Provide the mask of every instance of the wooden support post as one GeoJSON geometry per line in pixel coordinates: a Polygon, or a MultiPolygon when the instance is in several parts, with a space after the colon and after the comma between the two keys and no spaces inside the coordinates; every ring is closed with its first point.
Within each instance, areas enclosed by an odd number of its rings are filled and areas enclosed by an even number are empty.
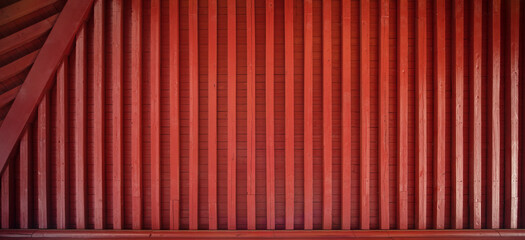
{"type": "Polygon", "coordinates": [[[294,136],[294,57],[294,36],[293,19],[294,15],[293,8],[293,0],[286,0],[284,8],[285,14],[284,24],[285,26],[285,102],[285,183],[285,229],[289,230],[293,230],[294,226],[294,136]]]}
{"type": "Polygon", "coordinates": [[[189,105],[190,110],[189,119],[190,124],[189,129],[189,210],[189,229],[194,230],[198,229],[198,149],[199,142],[198,135],[198,109],[199,103],[198,99],[199,93],[198,56],[198,0],[189,2],[189,14],[188,12],[189,22],[189,82],[190,87],[189,94],[189,105]]]}
{"type": "Polygon", "coordinates": [[[370,130],[369,132],[370,123],[370,69],[369,65],[370,61],[369,44],[370,8],[370,4],[369,0],[363,0],[360,3],[360,58],[361,61],[360,66],[360,112],[361,116],[360,123],[360,154],[361,158],[360,169],[360,193],[361,197],[360,206],[360,214],[361,218],[360,223],[360,227],[363,231],[369,229],[370,215],[370,149],[370,130]]]}
{"type": "Polygon", "coordinates": [[[237,150],[236,143],[236,4],[235,0],[228,0],[227,13],[227,17],[228,21],[227,26],[228,32],[227,37],[228,45],[227,49],[228,63],[228,68],[227,72],[228,78],[228,91],[227,95],[228,107],[227,115],[228,123],[228,153],[227,188],[228,214],[228,230],[235,230],[237,226],[236,225],[236,148],[237,150]]]}
{"type": "Polygon", "coordinates": [[[266,111],[266,187],[267,217],[267,229],[271,230],[275,229],[275,161],[274,156],[275,152],[274,145],[274,72],[274,0],[266,0],[266,71],[265,95],[266,111]]]}
{"type": "Polygon", "coordinates": [[[216,230],[218,226],[217,213],[217,186],[218,182],[217,175],[217,1],[209,1],[208,4],[208,130],[209,128],[208,137],[208,208],[209,230],[216,230]]]}
{"type": "Polygon", "coordinates": [[[255,126],[256,122],[255,117],[255,95],[256,89],[255,82],[255,8],[253,0],[247,0],[246,5],[247,29],[247,164],[247,230],[255,230],[256,220],[256,203],[255,199],[256,189],[256,157],[255,159],[256,151],[256,131],[255,126]]]}
{"type": "Polygon", "coordinates": [[[37,187],[38,191],[37,200],[38,213],[37,211],[38,221],[38,228],[48,228],[48,211],[49,207],[48,202],[49,191],[48,180],[48,168],[49,146],[50,145],[49,138],[49,119],[50,105],[49,95],[45,94],[38,107],[37,122],[37,137],[38,141],[37,148],[37,187]]]}
{"type": "Polygon", "coordinates": [[[21,138],[20,143],[20,161],[19,174],[20,178],[19,191],[20,197],[19,208],[20,212],[19,216],[20,228],[23,229],[27,229],[31,227],[33,218],[32,209],[30,206],[30,199],[32,199],[32,190],[31,192],[33,177],[32,179],[31,157],[30,134],[29,132],[32,126],[28,126],[24,132],[21,138]]]}
{"type": "Polygon", "coordinates": [[[131,16],[131,47],[132,51],[131,56],[131,64],[132,68],[131,73],[131,142],[131,193],[132,201],[131,205],[132,217],[132,229],[142,229],[142,142],[142,109],[141,105],[142,79],[142,43],[141,39],[142,33],[142,0],[133,0],[131,4],[132,11],[131,16]]]}
{"type": "Polygon", "coordinates": [[[161,183],[160,148],[160,71],[160,7],[160,0],[151,0],[150,43],[150,59],[151,103],[151,195],[152,217],[152,229],[157,230],[161,228],[161,191],[160,187],[161,183]]]}
{"type": "MultiPolygon", "coordinates": [[[[341,216],[341,228],[344,230],[349,230],[351,223],[351,159],[351,4],[350,0],[343,0],[342,5],[342,85],[342,166],[341,174],[342,180],[341,216]]],[[[310,70],[313,66],[309,66],[310,70]]],[[[306,71],[307,66],[305,66],[306,71]]]]}
{"type": "Polygon", "coordinates": [[[169,53],[169,60],[170,66],[169,70],[170,106],[170,185],[170,230],[179,230],[180,202],[180,188],[179,184],[180,180],[180,130],[179,107],[179,0],[171,0],[169,3],[169,26],[170,24],[169,37],[170,46],[169,53]]]}
{"type": "Polygon", "coordinates": [[[464,47],[464,0],[455,0],[454,5],[454,30],[453,35],[454,39],[453,60],[453,77],[452,94],[453,108],[451,112],[453,115],[452,132],[452,201],[451,205],[452,211],[452,229],[463,229],[463,196],[464,192],[463,187],[464,150],[463,146],[464,138],[463,136],[464,132],[463,118],[464,106],[464,47]]]}
{"type": "Polygon", "coordinates": [[[75,54],[75,112],[76,116],[75,123],[75,174],[76,178],[75,181],[76,225],[76,229],[82,229],[86,228],[86,187],[85,183],[86,179],[86,142],[86,40],[85,25],[82,26],[77,35],[75,54]]]}
{"type": "Polygon", "coordinates": [[[388,0],[381,0],[380,5],[380,18],[379,25],[380,45],[379,86],[379,217],[380,229],[389,229],[389,147],[388,149],[389,141],[388,133],[389,109],[389,46],[389,4],[388,0]]]}
{"type": "Polygon", "coordinates": [[[57,130],[56,128],[57,142],[56,146],[57,152],[57,172],[56,176],[57,180],[57,199],[56,203],[57,215],[57,229],[63,229],[67,228],[67,219],[69,202],[68,196],[69,188],[68,184],[69,180],[68,175],[68,161],[69,157],[67,144],[68,140],[68,123],[67,119],[68,113],[68,61],[67,58],[61,63],[57,72],[57,113],[56,122],[57,130]]]}
{"type": "Polygon", "coordinates": [[[331,23],[332,19],[331,8],[331,0],[323,0],[323,4],[322,8],[323,14],[322,26],[323,32],[323,80],[323,229],[328,230],[332,229],[332,48],[331,23]]]}
{"type": "Polygon", "coordinates": [[[398,59],[398,98],[397,107],[398,111],[397,128],[398,149],[397,153],[398,161],[397,171],[398,183],[397,194],[398,192],[398,229],[405,230],[408,228],[408,5],[407,0],[398,0],[398,59]]]}

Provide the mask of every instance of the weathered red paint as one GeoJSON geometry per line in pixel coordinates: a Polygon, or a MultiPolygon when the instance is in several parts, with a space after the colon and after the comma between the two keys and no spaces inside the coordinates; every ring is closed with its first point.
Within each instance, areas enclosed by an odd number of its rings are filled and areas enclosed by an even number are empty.
{"type": "Polygon", "coordinates": [[[57,134],[57,142],[56,146],[57,156],[57,200],[56,204],[57,214],[57,229],[65,229],[67,226],[67,216],[69,203],[68,184],[68,158],[67,144],[68,138],[68,122],[67,118],[68,114],[68,99],[67,92],[69,79],[68,78],[68,70],[67,59],[62,62],[57,71],[57,91],[56,89],[57,95],[56,97],[57,101],[57,112],[56,125],[58,129],[56,130],[57,134]]]}
{"type": "Polygon", "coordinates": [[[332,145],[332,36],[331,38],[332,32],[332,9],[331,0],[323,0],[322,12],[323,52],[323,103],[323,229],[328,230],[332,229],[332,153],[333,150],[332,145]]]}
{"type": "Polygon", "coordinates": [[[380,229],[389,229],[389,172],[388,165],[389,159],[388,136],[388,129],[389,95],[388,91],[389,83],[388,67],[389,61],[389,51],[388,46],[389,36],[389,2],[386,0],[380,0],[380,28],[379,32],[380,36],[380,48],[379,83],[379,135],[378,139],[379,143],[379,199],[380,229]]]}
{"type": "Polygon", "coordinates": [[[398,73],[398,90],[397,94],[398,98],[398,104],[397,109],[398,113],[397,126],[397,130],[398,148],[397,152],[398,162],[397,168],[398,186],[397,190],[398,196],[398,214],[397,218],[398,224],[398,229],[404,230],[408,228],[408,147],[408,65],[408,5],[406,0],[400,0],[398,3],[398,34],[399,38],[398,43],[398,64],[397,69],[398,73]]]}
{"type": "Polygon", "coordinates": [[[369,42],[370,38],[369,34],[370,28],[370,4],[369,0],[364,0],[360,2],[360,57],[360,109],[360,165],[360,193],[361,197],[360,202],[360,228],[366,230],[370,228],[370,146],[370,72],[370,61],[369,42]]]}
{"type": "MultiPolygon", "coordinates": [[[[247,42],[247,165],[247,223],[247,230],[255,230],[256,226],[256,156],[256,130],[255,107],[256,104],[255,99],[256,92],[255,79],[255,60],[256,56],[255,49],[255,11],[254,0],[246,0],[247,42]]],[[[293,210],[293,200],[291,206],[293,210]]],[[[293,171],[293,165],[290,169],[293,171]]]]}
{"type": "Polygon", "coordinates": [[[275,156],[274,139],[274,105],[274,0],[268,0],[266,3],[266,14],[265,18],[266,24],[266,59],[265,80],[266,120],[266,172],[267,216],[267,229],[275,229],[275,161],[274,154],[275,156]]]}
{"type": "Polygon", "coordinates": [[[313,148],[313,61],[312,57],[313,53],[313,23],[312,0],[306,0],[304,3],[304,81],[304,229],[313,230],[313,148]]]}
{"type": "Polygon", "coordinates": [[[214,1],[210,1],[208,7],[208,23],[209,27],[208,32],[208,82],[208,93],[209,97],[208,104],[209,109],[208,112],[208,123],[209,127],[208,142],[208,198],[209,230],[215,230],[218,228],[217,223],[217,148],[217,3],[214,1]]]}
{"type": "Polygon", "coordinates": [[[161,229],[161,208],[160,204],[161,200],[161,170],[160,161],[161,157],[160,152],[160,131],[161,133],[160,126],[160,77],[160,31],[160,0],[151,0],[150,41],[151,47],[150,54],[151,71],[150,73],[151,89],[151,167],[152,176],[151,177],[151,184],[152,188],[151,193],[152,221],[152,229],[161,229]]]}

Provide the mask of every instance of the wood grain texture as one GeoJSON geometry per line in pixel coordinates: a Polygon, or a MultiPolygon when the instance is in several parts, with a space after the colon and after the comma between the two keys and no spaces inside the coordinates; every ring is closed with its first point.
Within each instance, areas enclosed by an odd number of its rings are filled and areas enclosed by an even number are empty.
{"type": "Polygon", "coordinates": [[[160,94],[161,88],[160,83],[161,79],[160,72],[161,59],[160,58],[160,17],[161,5],[160,0],[151,0],[150,29],[150,57],[151,105],[151,185],[152,229],[157,230],[161,228],[161,166],[160,162],[161,158],[161,125],[160,94]]]}
{"type": "Polygon", "coordinates": [[[198,1],[190,1],[189,4],[188,14],[189,20],[189,71],[189,109],[190,107],[189,120],[190,124],[189,129],[189,210],[189,229],[194,230],[198,229],[198,164],[199,156],[198,151],[199,141],[198,137],[199,131],[198,127],[199,87],[199,81],[198,50],[198,1]]]}
{"type": "Polygon", "coordinates": [[[142,0],[134,0],[130,3],[133,9],[131,19],[132,19],[131,30],[131,46],[132,50],[131,59],[132,70],[131,79],[131,89],[132,94],[131,99],[131,177],[132,200],[131,202],[132,212],[132,229],[142,229],[143,214],[142,205],[143,200],[142,191],[142,142],[141,138],[142,134],[142,64],[142,38],[142,0]]]}
{"type": "Polygon", "coordinates": [[[274,107],[274,0],[268,0],[266,3],[266,14],[265,18],[266,28],[266,44],[265,49],[266,53],[265,66],[265,89],[266,131],[266,191],[267,225],[267,229],[271,230],[275,229],[275,151],[274,107]]]}
{"type": "Polygon", "coordinates": [[[285,97],[285,229],[290,230],[294,229],[294,199],[295,195],[294,190],[294,168],[295,170],[294,161],[294,149],[295,151],[294,142],[295,135],[294,132],[294,92],[294,26],[294,5],[293,0],[285,0],[284,6],[285,16],[284,22],[285,26],[285,97]]]}
{"type": "Polygon", "coordinates": [[[214,1],[210,1],[208,5],[208,55],[208,124],[209,128],[208,139],[208,198],[209,230],[215,230],[218,228],[217,223],[217,186],[218,182],[217,175],[217,3],[214,1]]]}
{"type": "Polygon", "coordinates": [[[397,153],[398,161],[397,178],[398,176],[398,214],[397,218],[398,224],[398,229],[404,230],[408,228],[408,148],[409,150],[408,141],[408,4],[406,0],[400,0],[398,3],[398,29],[397,29],[399,38],[398,43],[398,64],[397,68],[398,72],[398,101],[397,112],[398,110],[397,129],[398,149],[397,153]]]}
{"type": "Polygon", "coordinates": [[[65,229],[67,226],[69,207],[69,188],[68,184],[69,180],[69,175],[68,162],[69,157],[67,149],[68,135],[68,123],[67,119],[68,113],[68,92],[67,94],[69,78],[68,77],[68,62],[66,58],[61,64],[57,72],[56,94],[57,108],[56,127],[57,125],[56,134],[56,139],[57,143],[55,145],[57,153],[56,175],[57,187],[57,198],[56,202],[57,216],[57,229],[65,229]]]}
{"type": "MultiPolygon", "coordinates": [[[[352,92],[351,85],[352,78],[351,73],[351,4],[350,0],[343,0],[342,3],[342,81],[342,148],[342,166],[341,175],[342,179],[341,216],[341,228],[348,231],[351,227],[351,176],[352,172],[351,165],[351,99],[352,92]]],[[[312,66],[306,66],[305,62],[305,68],[312,68],[312,66]]]]}
{"type": "Polygon", "coordinates": [[[380,44],[379,49],[380,53],[379,74],[379,132],[378,136],[379,146],[379,223],[379,229],[389,229],[389,155],[388,140],[389,96],[388,87],[389,89],[389,47],[388,45],[389,37],[389,2],[386,0],[382,0],[380,3],[380,18],[379,25],[380,44]]]}
{"type": "Polygon", "coordinates": [[[323,62],[323,133],[323,229],[327,230],[332,229],[332,158],[333,154],[332,143],[332,22],[332,6],[330,0],[323,0],[322,12],[323,52],[322,58],[323,62]]]}
{"type": "Polygon", "coordinates": [[[370,37],[370,4],[369,0],[364,0],[360,2],[360,86],[360,155],[361,159],[360,166],[360,226],[361,230],[368,230],[370,226],[370,128],[370,65],[370,47],[369,43],[370,37]]]}

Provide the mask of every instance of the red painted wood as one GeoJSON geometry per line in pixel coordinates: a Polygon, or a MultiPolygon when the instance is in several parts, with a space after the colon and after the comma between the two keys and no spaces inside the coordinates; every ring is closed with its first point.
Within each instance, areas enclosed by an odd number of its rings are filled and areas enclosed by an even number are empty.
{"type": "Polygon", "coordinates": [[[198,147],[199,143],[198,136],[198,95],[199,97],[198,73],[199,69],[198,64],[198,1],[190,1],[188,13],[189,21],[189,45],[188,49],[189,53],[189,83],[190,89],[189,98],[189,106],[190,110],[189,117],[190,126],[189,133],[189,190],[189,229],[194,230],[198,229],[198,147]]]}
{"type": "Polygon", "coordinates": [[[452,117],[453,121],[452,126],[452,199],[451,205],[452,211],[451,215],[452,219],[452,228],[459,229],[463,228],[463,205],[464,191],[463,187],[464,151],[463,147],[464,139],[464,115],[464,52],[464,0],[456,0],[454,3],[454,31],[453,35],[454,39],[453,58],[453,75],[452,98],[453,106],[452,117]]]}
{"type": "Polygon", "coordinates": [[[0,108],[1,108],[7,105],[13,101],[16,97],[20,90],[21,86],[19,86],[14,88],[9,90],[10,91],[5,92],[1,95],[0,96],[0,108]]]}
{"type": "Polygon", "coordinates": [[[227,192],[228,210],[227,220],[228,230],[233,230],[237,228],[236,211],[236,172],[237,156],[236,151],[237,147],[236,140],[236,88],[236,31],[236,4],[235,0],[228,0],[227,7],[227,27],[228,31],[227,38],[227,47],[228,67],[227,71],[228,79],[227,101],[228,103],[227,116],[228,122],[227,126],[228,138],[228,150],[227,157],[228,161],[227,172],[227,192]]]}
{"type": "Polygon", "coordinates": [[[445,179],[446,175],[445,162],[445,148],[446,144],[445,139],[446,131],[445,127],[446,121],[445,110],[446,100],[445,85],[446,65],[445,55],[446,51],[445,46],[445,2],[442,0],[437,0],[434,7],[435,11],[434,18],[435,33],[434,34],[434,84],[434,144],[434,182],[433,217],[434,229],[443,229],[445,224],[445,179]]]}
{"type": "Polygon", "coordinates": [[[32,156],[31,154],[30,135],[30,127],[28,127],[22,135],[20,142],[20,153],[19,174],[20,178],[19,183],[19,215],[19,223],[21,229],[25,229],[29,228],[32,224],[33,217],[33,213],[32,209],[30,205],[30,200],[32,197],[32,191],[29,189],[32,189],[32,165],[30,160],[32,156]]]}
{"type": "Polygon", "coordinates": [[[487,228],[500,228],[500,171],[501,162],[500,158],[501,154],[501,135],[500,131],[501,127],[500,113],[501,71],[501,38],[501,0],[490,1],[490,17],[489,30],[490,34],[489,41],[489,51],[488,74],[489,79],[488,88],[488,127],[489,125],[488,134],[489,144],[488,148],[487,171],[489,181],[487,190],[488,194],[487,201],[487,228]]]}
{"type": "Polygon", "coordinates": [[[112,56],[111,63],[112,73],[111,77],[112,89],[112,99],[113,103],[112,108],[112,134],[113,146],[112,153],[113,167],[112,171],[113,189],[112,208],[113,220],[112,218],[113,229],[123,229],[123,164],[123,134],[122,130],[123,120],[123,93],[123,51],[122,47],[123,39],[123,4],[122,0],[113,0],[111,5],[114,15],[113,13],[111,20],[112,41],[111,46],[112,56]]]}
{"type": "Polygon", "coordinates": [[[151,173],[152,171],[151,183],[152,229],[161,229],[161,185],[160,146],[161,142],[160,135],[160,79],[160,14],[160,0],[151,0],[150,41],[151,46],[150,53],[150,62],[151,100],[151,173]]]}
{"type": "Polygon", "coordinates": [[[76,210],[75,225],[77,229],[82,229],[86,228],[86,163],[86,82],[86,36],[85,25],[82,25],[77,35],[75,47],[75,97],[74,101],[76,118],[75,119],[75,178],[75,196],[76,210]]]}
{"type": "Polygon", "coordinates": [[[12,228],[13,224],[14,201],[13,180],[13,172],[14,174],[13,168],[15,167],[10,166],[12,162],[6,166],[5,170],[1,176],[0,182],[1,186],[1,215],[2,213],[1,220],[1,227],[4,229],[12,228]]]}
{"type": "Polygon", "coordinates": [[[6,37],[0,39],[0,55],[3,55],[11,51],[16,50],[21,47],[25,45],[47,33],[53,26],[57,18],[58,14],[57,14],[21,30],[6,37]]]}
{"type": "Polygon", "coordinates": [[[169,17],[170,28],[169,35],[170,46],[169,51],[169,60],[170,66],[169,70],[170,102],[170,184],[170,229],[175,230],[179,229],[180,219],[180,165],[180,125],[179,84],[180,79],[179,78],[179,0],[173,0],[169,2],[169,8],[170,12],[169,17]]]}
{"type": "Polygon", "coordinates": [[[285,172],[285,216],[286,222],[284,228],[290,230],[294,228],[294,148],[294,97],[294,48],[293,44],[294,38],[294,32],[293,28],[294,24],[293,18],[294,14],[294,9],[293,0],[286,0],[284,4],[285,17],[284,21],[285,27],[285,103],[285,172]]]}
{"type": "Polygon", "coordinates": [[[481,64],[482,45],[481,41],[482,33],[482,2],[478,0],[473,0],[471,8],[473,12],[471,17],[472,31],[471,40],[472,44],[471,59],[470,104],[470,112],[471,116],[470,131],[471,144],[470,149],[470,174],[469,185],[470,194],[469,198],[470,202],[470,222],[471,228],[477,229],[481,228],[481,157],[481,83],[481,64]]]}
{"type": "Polygon", "coordinates": [[[304,3],[304,229],[310,230],[313,229],[313,150],[313,57],[313,17],[312,0],[306,0],[304,3]]]}
{"type": "Polygon", "coordinates": [[[37,209],[38,228],[47,228],[49,219],[49,204],[48,200],[49,196],[48,174],[49,170],[48,168],[49,148],[50,143],[49,138],[49,103],[50,99],[47,93],[43,98],[38,107],[37,120],[38,121],[37,136],[38,141],[37,148],[37,187],[38,191],[37,198],[37,209]]]}
{"type": "MultiPolygon", "coordinates": [[[[256,139],[255,98],[256,85],[255,82],[255,60],[256,56],[255,47],[255,8],[253,0],[246,0],[247,42],[247,164],[247,230],[255,230],[256,220],[256,164],[255,160],[256,154],[256,139]]],[[[291,206],[293,210],[293,200],[291,206]]],[[[293,171],[293,165],[290,169],[293,171]]]]}
{"type": "Polygon", "coordinates": [[[267,229],[275,229],[275,160],[274,156],[275,152],[274,125],[274,51],[274,0],[268,0],[266,3],[266,14],[265,18],[266,28],[266,44],[265,49],[266,53],[265,86],[266,132],[266,185],[267,229]]]}
{"type": "Polygon", "coordinates": [[[0,67],[0,83],[1,83],[15,76],[30,67],[31,65],[34,61],[38,52],[39,51],[35,51],[33,52],[28,54],[4,66],[0,67]]]}
{"type": "Polygon", "coordinates": [[[426,229],[426,219],[427,209],[426,205],[427,193],[427,116],[426,78],[427,76],[426,55],[427,40],[426,31],[426,1],[417,1],[417,18],[416,31],[417,35],[416,42],[416,96],[416,141],[415,145],[416,155],[416,177],[415,182],[416,190],[416,212],[415,223],[417,229],[426,229]]]}
{"type": "Polygon", "coordinates": [[[342,34],[341,38],[342,42],[342,119],[342,160],[341,183],[342,187],[341,208],[341,228],[348,231],[351,227],[351,173],[351,131],[351,81],[351,29],[351,11],[350,0],[343,0],[342,5],[342,34]]]}
{"type": "Polygon", "coordinates": [[[389,78],[388,74],[389,66],[389,51],[388,47],[389,35],[389,2],[385,0],[380,1],[380,19],[379,23],[380,47],[379,86],[379,151],[379,201],[380,229],[389,229],[389,162],[388,133],[389,94],[388,92],[389,82],[389,78]]]}
{"type": "Polygon", "coordinates": [[[23,0],[12,4],[0,9],[0,26],[8,24],[13,22],[32,13],[36,12],[41,9],[56,3],[58,0],[23,0]]]}
{"type": "Polygon", "coordinates": [[[69,158],[67,149],[68,135],[68,123],[67,119],[68,113],[68,96],[67,92],[69,79],[68,78],[68,62],[66,58],[61,64],[57,72],[57,88],[56,92],[57,96],[57,116],[56,121],[57,131],[57,145],[56,143],[57,153],[57,198],[56,204],[57,212],[57,229],[65,229],[67,226],[67,221],[69,201],[68,181],[69,182],[68,172],[69,174],[68,163],[69,158]]]}
{"type": "Polygon", "coordinates": [[[360,121],[360,195],[360,227],[363,231],[369,229],[370,225],[370,128],[370,65],[369,67],[370,60],[369,46],[370,34],[369,29],[370,19],[370,3],[368,0],[360,1],[360,20],[359,18],[360,24],[360,112],[361,116],[360,121]]]}
{"type": "Polygon", "coordinates": [[[208,54],[208,124],[209,128],[208,139],[208,198],[209,230],[215,230],[218,228],[217,211],[217,149],[217,2],[211,0],[208,4],[208,54]]]}
{"type": "Polygon", "coordinates": [[[332,29],[331,25],[332,11],[331,0],[323,0],[322,12],[323,16],[322,34],[323,38],[323,229],[332,229],[332,149],[332,29]]]}
{"type": "Polygon", "coordinates": [[[142,192],[142,116],[142,105],[142,57],[142,42],[141,38],[142,34],[142,0],[134,0],[130,3],[133,9],[131,19],[131,46],[132,50],[131,57],[132,72],[131,79],[131,89],[132,94],[131,99],[131,181],[131,193],[132,201],[131,205],[132,209],[132,229],[141,229],[142,227],[143,216],[142,203],[143,199],[142,192]]]}
{"type": "Polygon", "coordinates": [[[397,150],[398,164],[397,174],[398,180],[398,214],[397,218],[398,224],[398,229],[404,230],[408,228],[408,151],[409,147],[408,142],[408,15],[408,4],[406,0],[400,0],[398,3],[398,34],[399,38],[398,43],[398,90],[397,94],[398,96],[397,107],[398,115],[397,124],[398,152],[397,150]]]}
{"type": "Polygon", "coordinates": [[[507,2],[508,12],[508,22],[509,26],[507,34],[508,45],[507,62],[507,69],[505,69],[505,78],[507,82],[506,101],[507,109],[505,123],[506,127],[505,140],[505,159],[506,163],[505,168],[505,218],[504,220],[506,228],[518,228],[518,169],[519,123],[519,90],[518,86],[519,82],[519,50],[520,8],[520,1],[511,0],[507,2]]]}

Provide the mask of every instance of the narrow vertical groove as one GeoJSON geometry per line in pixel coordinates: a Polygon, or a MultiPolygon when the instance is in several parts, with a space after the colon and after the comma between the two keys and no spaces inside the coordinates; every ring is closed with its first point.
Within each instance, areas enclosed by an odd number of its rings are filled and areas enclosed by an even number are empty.
{"type": "Polygon", "coordinates": [[[10,164],[8,163],[5,168],[1,176],[0,182],[1,186],[1,216],[1,228],[4,229],[13,228],[14,209],[13,210],[14,202],[14,192],[12,188],[14,184],[13,183],[14,176],[13,178],[14,169],[11,165],[15,159],[13,159],[10,164]]]}
{"type": "Polygon", "coordinates": [[[482,42],[482,1],[478,0],[474,0],[471,7],[472,11],[471,21],[472,27],[471,43],[472,43],[471,59],[470,106],[471,111],[470,136],[470,179],[469,183],[470,197],[470,227],[476,229],[481,229],[481,150],[481,121],[482,117],[481,112],[481,88],[482,42]]]}
{"type": "Polygon", "coordinates": [[[217,225],[217,177],[217,1],[209,1],[208,4],[208,130],[209,128],[208,137],[208,208],[209,230],[216,230],[218,226],[217,225]]]}
{"type": "Polygon", "coordinates": [[[86,166],[86,129],[86,79],[86,43],[85,24],[79,30],[76,37],[75,60],[75,112],[76,116],[75,129],[75,175],[76,177],[75,182],[76,224],[76,229],[86,229],[86,187],[85,183],[86,179],[86,174],[85,170],[86,166]]]}
{"type": "Polygon", "coordinates": [[[446,71],[445,54],[445,2],[442,0],[435,1],[434,37],[434,62],[435,66],[434,73],[434,114],[435,118],[434,137],[434,194],[433,205],[434,229],[443,229],[445,222],[445,144],[446,125],[445,106],[446,102],[445,89],[445,75],[446,71]]]}
{"type": "Polygon", "coordinates": [[[290,230],[294,228],[294,45],[294,36],[293,19],[294,15],[293,8],[293,0],[286,0],[284,5],[285,39],[285,173],[285,229],[290,230]]]}
{"type": "Polygon", "coordinates": [[[57,142],[56,146],[57,150],[57,199],[56,203],[57,215],[57,229],[65,229],[67,225],[68,199],[68,166],[67,141],[68,131],[67,133],[68,125],[67,119],[68,113],[68,76],[68,64],[67,57],[60,65],[57,72],[57,116],[56,120],[57,142]]]}
{"type": "Polygon", "coordinates": [[[46,92],[38,106],[37,122],[38,120],[37,135],[38,140],[37,149],[37,187],[38,191],[37,200],[38,213],[37,211],[38,221],[38,228],[44,229],[48,227],[48,211],[49,207],[48,202],[49,192],[48,179],[48,174],[49,140],[49,101],[49,96],[46,92]]]}
{"type": "Polygon", "coordinates": [[[489,44],[488,76],[489,80],[488,91],[488,145],[488,177],[487,218],[487,228],[495,229],[500,228],[500,166],[501,162],[500,143],[501,138],[500,127],[500,114],[501,68],[501,43],[500,36],[501,32],[500,28],[501,24],[501,0],[490,1],[489,44]]]}
{"type": "Polygon", "coordinates": [[[33,216],[31,207],[30,206],[30,199],[32,199],[31,190],[32,184],[33,179],[31,178],[32,174],[31,161],[31,156],[30,135],[30,131],[31,125],[28,125],[24,131],[21,138],[20,143],[20,157],[19,178],[20,176],[19,191],[20,198],[19,207],[19,220],[21,229],[26,229],[31,227],[32,216],[33,216]]]}
{"type": "Polygon", "coordinates": [[[408,5],[407,0],[398,0],[398,47],[397,51],[398,55],[397,62],[398,60],[398,100],[397,104],[398,114],[397,130],[398,146],[397,156],[398,158],[397,174],[398,180],[398,214],[397,218],[398,224],[398,229],[405,230],[408,228],[408,16],[408,5]]]}
{"type": "Polygon", "coordinates": [[[112,176],[113,182],[113,201],[112,205],[113,211],[113,229],[122,229],[123,225],[123,169],[122,171],[123,163],[122,159],[123,147],[122,128],[123,120],[122,116],[123,110],[123,98],[122,94],[123,84],[123,47],[123,12],[122,10],[123,4],[122,0],[112,0],[112,23],[111,28],[113,42],[111,43],[112,59],[112,81],[112,130],[113,150],[112,148],[113,168],[112,176]]]}
{"type": "Polygon", "coordinates": [[[323,35],[323,52],[322,56],[323,60],[323,138],[323,229],[328,230],[332,229],[332,149],[332,34],[331,23],[332,19],[331,8],[331,0],[323,0],[322,12],[323,18],[322,23],[323,35]]]}
{"type": "Polygon", "coordinates": [[[361,116],[360,121],[360,155],[361,159],[360,166],[360,193],[361,197],[360,204],[360,228],[363,230],[368,230],[370,221],[370,137],[370,69],[369,65],[370,61],[369,45],[370,35],[369,31],[370,10],[370,4],[369,0],[364,0],[360,2],[360,112],[361,116]]]}
{"type": "Polygon", "coordinates": [[[94,103],[93,107],[94,111],[94,123],[93,127],[94,145],[94,190],[94,229],[104,229],[104,210],[105,206],[104,193],[105,184],[104,183],[104,166],[105,162],[104,147],[104,125],[105,121],[104,116],[104,57],[105,50],[104,45],[104,6],[105,8],[104,0],[97,0],[94,4],[94,36],[93,44],[94,50],[93,66],[94,72],[94,88],[93,92],[94,103]]]}
{"type": "Polygon", "coordinates": [[[453,104],[452,113],[452,172],[452,201],[451,205],[452,211],[451,217],[452,229],[463,229],[463,193],[464,195],[463,184],[464,152],[463,143],[464,125],[463,127],[464,97],[464,12],[464,0],[454,0],[453,17],[454,26],[453,35],[454,40],[453,59],[453,74],[452,97],[453,104]]]}
{"type": "Polygon", "coordinates": [[[256,141],[255,137],[256,133],[255,120],[255,93],[256,89],[255,82],[255,11],[254,0],[247,0],[246,5],[247,29],[247,230],[255,230],[256,218],[256,204],[255,200],[256,186],[256,165],[255,161],[256,147],[256,141]]]}
{"type": "Polygon", "coordinates": [[[171,0],[169,3],[169,26],[170,24],[169,37],[170,46],[169,53],[169,61],[170,65],[169,72],[170,104],[170,187],[170,230],[179,230],[180,202],[180,188],[179,184],[180,178],[180,131],[179,108],[179,0],[171,0]]]}
{"type": "Polygon", "coordinates": [[[351,155],[351,11],[350,0],[343,0],[342,5],[342,76],[342,154],[342,171],[341,173],[342,181],[341,216],[341,228],[344,230],[349,230],[351,226],[351,155]]]}
{"type": "Polygon", "coordinates": [[[416,176],[415,180],[416,202],[416,214],[415,219],[416,225],[416,229],[425,229],[426,225],[427,173],[427,117],[426,82],[427,68],[426,63],[427,59],[426,54],[427,49],[426,22],[426,0],[417,1],[416,52],[416,133],[416,176]]]}
{"type": "Polygon", "coordinates": [[[266,193],[267,215],[267,229],[271,230],[275,229],[275,182],[274,141],[274,0],[266,0],[266,55],[266,63],[265,76],[266,80],[265,87],[266,121],[266,193]]]}
{"type": "Polygon", "coordinates": [[[389,151],[388,144],[389,112],[389,42],[389,4],[388,0],[381,0],[380,5],[380,19],[379,23],[380,47],[379,84],[379,217],[380,229],[389,229],[389,151]]]}
{"type": "Polygon", "coordinates": [[[160,0],[151,0],[150,43],[150,59],[151,103],[151,189],[152,223],[152,229],[157,230],[161,228],[161,213],[160,204],[161,194],[160,183],[161,185],[160,154],[160,7],[160,0]]]}
{"type": "Polygon", "coordinates": [[[132,229],[142,229],[142,175],[142,113],[141,101],[142,83],[142,43],[141,39],[142,33],[142,0],[133,0],[131,4],[132,9],[131,18],[131,67],[131,139],[131,192],[132,202],[131,206],[132,216],[132,229]]]}
{"type": "Polygon", "coordinates": [[[227,117],[228,121],[228,151],[227,155],[228,159],[227,182],[228,220],[228,230],[235,230],[237,226],[236,225],[236,147],[236,70],[236,4],[235,0],[228,0],[227,13],[227,17],[228,21],[227,26],[228,32],[227,37],[228,45],[227,49],[228,65],[227,75],[228,75],[228,91],[227,95],[228,107],[227,117]]]}
{"type": "Polygon", "coordinates": [[[198,57],[198,0],[190,1],[188,13],[189,21],[189,84],[190,88],[189,97],[189,120],[190,124],[189,129],[189,208],[189,229],[194,230],[198,229],[198,149],[199,142],[198,135],[198,98],[199,94],[198,57]]]}

